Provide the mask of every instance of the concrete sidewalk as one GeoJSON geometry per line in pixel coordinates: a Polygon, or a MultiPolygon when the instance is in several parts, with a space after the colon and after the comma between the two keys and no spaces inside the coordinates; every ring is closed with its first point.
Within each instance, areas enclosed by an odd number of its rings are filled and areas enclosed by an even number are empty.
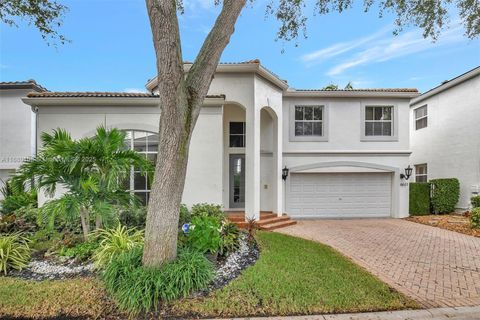
{"type": "Polygon", "coordinates": [[[391,311],[387,312],[356,313],[348,314],[315,315],[307,316],[268,317],[236,318],[234,320],[251,320],[258,319],[281,320],[480,320],[480,306],[476,306],[472,307],[456,307],[440,308],[416,310],[391,311]]]}

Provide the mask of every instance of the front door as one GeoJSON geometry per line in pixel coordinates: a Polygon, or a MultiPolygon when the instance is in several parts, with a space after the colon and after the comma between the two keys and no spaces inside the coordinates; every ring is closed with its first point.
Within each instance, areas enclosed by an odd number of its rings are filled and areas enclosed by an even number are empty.
{"type": "Polygon", "coordinates": [[[230,208],[245,208],[245,154],[232,154],[230,155],[229,168],[229,204],[230,208]]]}

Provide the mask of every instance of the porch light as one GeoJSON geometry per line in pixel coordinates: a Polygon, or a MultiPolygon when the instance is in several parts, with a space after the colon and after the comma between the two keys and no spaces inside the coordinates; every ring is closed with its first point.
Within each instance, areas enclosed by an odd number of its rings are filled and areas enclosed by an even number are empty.
{"type": "Polygon", "coordinates": [[[409,166],[408,167],[403,170],[405,170],[405,174],[400,174],[400,178],[407,180],[409,179],[412,174],[413,169],[412,169],[409,164],[409,166]]]}
{"type": "Polygon", "coordinates": [[[285,180],[287,179],[289,173],[289,169],[285,166],[282,170],[282,179],[285,180]]]}

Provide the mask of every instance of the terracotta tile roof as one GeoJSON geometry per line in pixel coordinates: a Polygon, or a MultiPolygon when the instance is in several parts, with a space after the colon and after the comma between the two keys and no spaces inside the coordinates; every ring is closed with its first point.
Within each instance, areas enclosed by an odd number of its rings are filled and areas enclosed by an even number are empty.
{"type": "Polygon", "coordinates": [[[47,92],[48,90],[44,87],[39,84],[34,80],[32,79],[28,79],[30,80],[22,81],[18,81],[0,82],[0,89],[32,89],[41,92],[47,92]]]}
{"type": "Polygon", "coordinates": [[[418,90],[415,88],[367,88],[363,89],[339,89],[333,90],[311,89],[295,89],[291,91],[302,92],[339,92],[337,91],[344,92],[392,92],[396,93],[397,92],[418,93],[418,90]]]}
{"type": "MultiPolygon", "coordinates": [[[[86,98],[90,97],[103,98],[157,98],[160,96],[158,94],[146,93],[140,93],[118,92],[31,92],[27,94],[27,98],[86,98]]],[[[207,98],[225,98],[225,95],[218,94],[220,95],[208,95],[207,98]]]]}

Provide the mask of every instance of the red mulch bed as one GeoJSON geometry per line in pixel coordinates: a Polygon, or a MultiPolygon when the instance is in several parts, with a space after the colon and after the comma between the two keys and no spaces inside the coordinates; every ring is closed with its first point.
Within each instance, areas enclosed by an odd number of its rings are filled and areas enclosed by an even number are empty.
{"type": "Polygon", "coordinates": [[[464,214],[453,214],[455,213],[448,214],[436,215],[416,216],[412,216],[404,219],[410,221],[423,224],[453,231],[477,237],[480,237],[480,229],[473,229],[470,227],[469,212],[465,212],[464,214]]]}

